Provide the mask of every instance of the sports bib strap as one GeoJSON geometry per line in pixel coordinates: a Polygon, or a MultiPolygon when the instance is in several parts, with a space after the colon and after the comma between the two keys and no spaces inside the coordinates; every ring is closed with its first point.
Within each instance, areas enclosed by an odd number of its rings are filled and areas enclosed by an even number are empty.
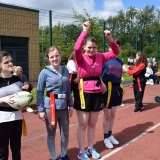
{"type": "Polygon", "coordinates": [[[50,120],[51,128],[55,128],[56,126],[56,119],[55,106],[55,97],[53,93],[50,93],[50,120]]]}
{"type": "MultiPolygon", "coordinates": [[[[66,94],[55,94],[53,93],[54,94],[54,98],[57,99],[65,99],[67,97],[66,94]]],[[[46,94],[46,96],[50,97],[50,94],[53,92],[49,92],[49,90],[46,94]]]]}
{"type": "Polygon", "coordinates": [[[71,84],[72,78],[72,74],[69,74],[69,79],[71,84]]]}
{"type": "Polygon", "coordinates": [[[140,92],[142,92],[140,80],[139,76],[137,79],[137,80],[139,91],[140,92]]]}
{"type": "Polygon", "coordinates": [[[122,92],[122,100],[123,98],[125,93],[124,88],[122,84],[121,82],[120,87],[123,91],[122,92]]]}
{"type": "Polygon", "coordinates": [[[83,79],[81,77],[79,84],[79,92],[81,104],[81,109],[85,109],[86,108],[85,103],[83,91],[83,79]]]}
{"type": "Polygon", "coordinates": [[[23,119],[22,122],[22,130],[23,136],[27,136],[27,128],[26,124],[23,113],[22,114],[23,119]]]}
{"type": "Polygon", "coordinates": [[[112,82],[109,82],[108,80],[108,95],[106,107],[110,106],[109,105],[110,100],[111,96],[112,86],[112,82]]]}
{"type": "Polygon", "coordinates": [[[96,76],[91,76],[93,77],[85,77],[84,76],[83,81],[96,80],[100,80],[100,77],[96,76]]]}

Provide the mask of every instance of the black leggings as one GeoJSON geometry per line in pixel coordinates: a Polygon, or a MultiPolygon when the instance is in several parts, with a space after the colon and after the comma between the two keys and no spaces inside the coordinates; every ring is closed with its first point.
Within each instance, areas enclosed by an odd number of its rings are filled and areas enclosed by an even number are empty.
{"type": "Polygon", "coordinates": [[[15,120],[17,121],[12,121],[8,122],[0,123],[0,160],[8,160],[9,150],[8,152],[9,144],[10,142],[10,146],[12,153],[12,160],[21,160],[21,152],[20,154],[21,147],[21,143],[22,127],[22,120],[15,120]]]}
{"type": "Polygon", "coordinates": [[[141,93],[139,90],[138,83],[135,83],[133,84],[134,88],[134,92],[135,102],[136,100],[135,108],[139,109],[143,106],[143,102],[142,104],[145,89],[146,83],[141,83],[141,91],[142,89],[141,93]]]}

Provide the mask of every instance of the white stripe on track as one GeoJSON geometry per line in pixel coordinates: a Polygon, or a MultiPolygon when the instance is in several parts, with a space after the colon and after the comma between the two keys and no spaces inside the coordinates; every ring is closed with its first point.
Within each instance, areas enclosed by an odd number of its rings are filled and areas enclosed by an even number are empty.
{"type": "Polygon", "coordinates": [[[160,123],[158,123],[158,124],[152,127],[141,134],[128,142],[121,146],[117,148],[111,152],[102,157],[100,157],[102,158],[98,160],[104,160],[109,157],[121,150],[134,142],[148,133],[156,128],[160,126],[160,123]]]}
{"type": "MultiPolygon", "coordinates": [[[[43,137],[47,135],[45,132],[44,134],[43,134],[36,136],[35,136],[31,138],[25,139],[27,140],[22,140],[21,143],[25,143],[39,138],[43,137]]],[[[116,110],[119,111],[125,109],[134,105],[136,104],[133,103],[131,104],[130,104],[126,106],[119,108],[116,110]]],[[[69,124],[69,128],[71,128],[78,125],[78,122],[76,122],[70,125],[69,124]]],[[[144,102],[149,101],[147,100],[154,98],[151,96],[149,96],[153,98],[151,98],[145,99],[144,102]]],[[[99,118],[103,116],[103,114],[101,114],[97,117],[99,118]]],[[[55,131],[57,132],[60,130],[58,129],[55,131]]]]}

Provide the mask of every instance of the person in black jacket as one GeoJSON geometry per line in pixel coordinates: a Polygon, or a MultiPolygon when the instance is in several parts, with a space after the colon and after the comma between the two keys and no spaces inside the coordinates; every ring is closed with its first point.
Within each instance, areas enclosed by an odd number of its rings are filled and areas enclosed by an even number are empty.
{"type": "Polygon", "coordinates": [[[18,76],[12,75],[13,68],[13,64],[11,55],[6,51],[1,51],[0,54],[0,75],[1,73],[0,82],[0,160],[8,160],[9,154],[9,146],[11,150],[11,152],[12,160],[21,160],[21,145],[22,125],[22,118],[23,120],[22,112],[19,110],[15,109],[11,107],[9,102],[11,97],[16,93],[22,90],[22,88],[23,84],[21,80],[18,76]]]}
{"type": "Polygon", "coordinates": [[[131,67],[131,66],[126,69],[125,72],[130,75],[133,75],[133,85],[135,101],[136,101],[134,113],[139,112],[143,109],[144,109],[143,103],[142,102],[145,88],[146,84],[146,78],[145,76],[147,64],[148,62],[147,63],[147,58],[145,54],[141,52],[138,52],[136,55],[136,61],[135,65],[131,67]]]}

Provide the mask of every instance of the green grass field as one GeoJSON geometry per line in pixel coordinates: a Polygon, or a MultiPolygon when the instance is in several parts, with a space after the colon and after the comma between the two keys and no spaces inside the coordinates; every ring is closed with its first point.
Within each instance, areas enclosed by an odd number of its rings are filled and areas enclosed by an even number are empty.
{"type": "Polygon", "coordinates": [[[124,81],[128,80],[132,80],[133,78],[134,77],[125,73],[124,72],[122,76],[123,76],[124,81]]]}

